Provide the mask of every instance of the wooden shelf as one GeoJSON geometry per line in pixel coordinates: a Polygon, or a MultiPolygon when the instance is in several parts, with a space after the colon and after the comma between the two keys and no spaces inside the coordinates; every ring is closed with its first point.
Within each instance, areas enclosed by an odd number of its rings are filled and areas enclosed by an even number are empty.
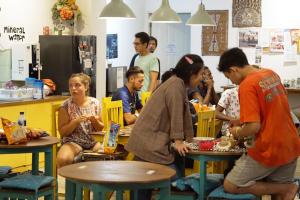
{"type": "Polygon", "coordinates": [[[289,93],[300,93],[300,88],[286,88],[286,89],[288,92],[289,93]]]}

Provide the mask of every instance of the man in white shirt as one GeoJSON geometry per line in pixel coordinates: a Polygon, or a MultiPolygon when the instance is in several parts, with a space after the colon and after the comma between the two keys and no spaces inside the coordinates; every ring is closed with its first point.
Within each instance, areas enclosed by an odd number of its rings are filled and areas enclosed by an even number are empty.
{"type": "Polygon", "coordinates": [[[217,106],[216,111],[216,118],[224,121],[223,123],[222,130],[221,128],[222,135],[226,135],[226,132],[229,127],[229,124],[232,123],[234,124],[235,121],[239,121],[240,115],[240,107],[238,93],[238,86],[234,88],[228,89],[223,92],[217,106]]]}
{"type": "Polygon", "coordinates": [[[134,62],[134,66],[138,66],[139,67],[144,71],[144,85],[141,90],[142,92],[145,91],[153,92],[157,85],[157,80],[159,69],[159,64],[157,59],[153,54],[149,52],[148,48],[149,40],[149,36],[147,33],[143,32],[138,32],[140,33],[135,34],[135,39],[133,43],[136,51],[139,55],[135,60],[134,62]]]}

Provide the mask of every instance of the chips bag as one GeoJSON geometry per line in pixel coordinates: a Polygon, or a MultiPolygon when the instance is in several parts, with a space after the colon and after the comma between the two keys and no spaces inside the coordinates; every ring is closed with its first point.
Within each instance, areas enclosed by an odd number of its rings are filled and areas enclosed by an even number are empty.
{"type": "Polygon", "coordinates": [[[1,118],[2,122],[2,127],[3,125],[4,132],[8,141],[8,144],[15,144],[27,142],[26,131],[25,127],[21,127],[16,123],[4,118],[1,118]]]}
{"type": "Polygon", "coordinates": [[[110,128],[106,133],[104,137],[104,153],[113,154],[117,146],[117,140],[120,128],[120,124],[119,124],[112,122],[111,121],[110,128]]]}

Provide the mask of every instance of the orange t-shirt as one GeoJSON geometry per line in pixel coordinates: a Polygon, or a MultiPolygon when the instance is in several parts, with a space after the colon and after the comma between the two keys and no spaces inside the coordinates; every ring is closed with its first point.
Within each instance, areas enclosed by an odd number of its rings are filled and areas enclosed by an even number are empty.
{"type": "Polygon", "coordinates": [[[278,75],[273,71],[266,69],[262,69],[249,75],[241,82],[239,89],[240,113],[240,119],[241,123],[254,122],[260,122],[261,128],[259,132],[255,136],[255,145],[251,148],[248,149],[248,155],[265,166],[274,167],[286,164],[295,159],[300,155],[300,140],[295,126],[292,120],[285,88],[283,86],[278,75]]]}

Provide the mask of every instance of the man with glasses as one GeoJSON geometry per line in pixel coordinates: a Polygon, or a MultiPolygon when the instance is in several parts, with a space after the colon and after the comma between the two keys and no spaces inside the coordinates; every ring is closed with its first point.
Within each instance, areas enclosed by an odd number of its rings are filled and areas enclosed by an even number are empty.
{"type": "Polygon", "coordinates": [[[135,49],[138,54],[139,55],[135,58],[132,59],[135,60],[131,62],[130,67],[135,66],[139,66],[144,72],[144,85],[141,90],[142,92],[145,91],[153,92],[157,85],[157,81],[159,70],[159,65],[158,60],[153,54],[149,52],[148,47],[149,42],[150,38],[148,34],[144,32],[140,32],[136,34],[135,35],[135,39],[133,43],[135,49]]]}
{"type": "Polygon", "coordinates": [[[144,78],[144,74],[143,70],[139,67],[132,67],[126,72],[127,82],[124,87],[120,88],[112,98],[113,101],[118,100],[122,100],[124,114],[123,114],[125,125],[129,125],[135,123],[136,120],[138,116],[138,112],[142,109],[142,105],[137,93],[143,86],[144,78]]]}

